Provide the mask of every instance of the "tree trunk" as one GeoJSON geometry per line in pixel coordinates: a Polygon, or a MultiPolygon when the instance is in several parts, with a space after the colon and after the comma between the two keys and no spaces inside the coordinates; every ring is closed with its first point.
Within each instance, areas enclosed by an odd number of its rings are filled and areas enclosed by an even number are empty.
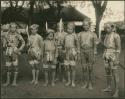
{"type": "Polygon", "coordinates": [[[100,25],[100,20],[98,19],[96,19],[96,27],[95,31],[98,37],[99,37],[99,33],[100,25]]]}
{"type": "Polygon", "coordinates": [[[33,24],[32,23],[32,18],[34,10],[34,7],[35,1],[33,0],[30,1],[30,5],[29,16],[29,25],[33,24]]]}
{"type": "Polygon", "coordinates": [[[95,31],[98,37],[100,38],[100,23],[102,18],[102,14],[101,16],[97,11],[96,13],[96,26],[95,31]]]}

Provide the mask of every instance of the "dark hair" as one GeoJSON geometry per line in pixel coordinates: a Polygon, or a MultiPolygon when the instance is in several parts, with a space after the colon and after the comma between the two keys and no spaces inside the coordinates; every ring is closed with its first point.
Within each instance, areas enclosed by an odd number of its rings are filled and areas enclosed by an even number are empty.
{"type": "Polygon", "coordinates": [[[89,26],[91,26],[91,20],[87,18],[83,20],[83,25],[84,23],[84,22],[88,22],[89,26]]]}

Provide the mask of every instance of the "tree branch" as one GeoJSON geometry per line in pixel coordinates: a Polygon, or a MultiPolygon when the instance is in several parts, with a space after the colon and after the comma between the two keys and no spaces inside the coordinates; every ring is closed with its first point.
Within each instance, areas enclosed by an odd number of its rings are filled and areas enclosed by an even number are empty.
{"type": "Polygon", "coordinates": [[[95,9],[96,7],[96,5],[95,0],[91,0],[94,7],[95,9]]]}
{"type": "Polygon", "coordinates": [[[15,0],[15,4],[16,2],[15,7],[18,7],[18,2],[20,1],[16,0],[15,0]]]}
{"type": "Polygon", "coordinates": [[[102,14],[105,10],[108,2],[109,1],[105,0],[101,8],[101,9],[102,14]]]}
{"type": "Polygon", "coordinates": [[[10,7],[14,7],[13,6],[12,0],[9,0],[10,6],[10,7]]]}
{"type": "Polygon", "coordinates": [[[21,7],[23,7],[25,1],[22,1],[21,7]]]}

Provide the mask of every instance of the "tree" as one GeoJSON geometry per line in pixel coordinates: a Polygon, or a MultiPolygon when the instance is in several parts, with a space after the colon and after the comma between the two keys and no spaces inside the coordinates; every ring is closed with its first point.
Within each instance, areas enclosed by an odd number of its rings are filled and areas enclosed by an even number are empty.
{"type": "Polygon", "coordinates": [[[27,15],[24,9],[24,7],[25,1],[15,0],[16,1],[12,0],[7,0],[9,1],[2,1],[2,4],[6,7],[2,12],[2,17],[1,15],[2,19],[2,23],[6,23],[14,21],[14,22],[19,21],[25,21],[23,22],[27,21],[27,15]]]}
{"type": "Polygon", "coordinates": [[[100,35],[99,36],[100,29],[100,23],[102,19],[104,12],[106,8],[108,0],[107,2],[107,0],[101,1],[103,0],[91,0],[93,5],[95,9],[96,23],[96,27],[95,31],[99,37],[100,35]]]}
{"type": "Polygon", "coordinates": [[[30,3],[29,15],[29,25],[31,25],[32,21],[32,17],[34,10],[34,8],[35,0],[30,0],[29,5],[30,3]]]}

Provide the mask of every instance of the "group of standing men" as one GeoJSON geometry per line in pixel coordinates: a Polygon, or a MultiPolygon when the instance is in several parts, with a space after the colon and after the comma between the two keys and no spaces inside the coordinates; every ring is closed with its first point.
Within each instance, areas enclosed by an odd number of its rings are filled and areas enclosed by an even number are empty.
{"type": "MultiPolygon", "coordinates": [[[[97,35],[90,30],[91,24],[90,20],[86,19],[83,22],[83,31],[77,34],[75,32],[75,26],[74,22],[70,22],[67,24],[66,31],[64,31],[64,25],[63,23],[60,30],[60,25],[58,22],[57,27],[57,32],[53,32],[55,31],[49,28],[46,32],[47,35],[44,41],[42,37],[38,34],[38,30],[39,26],[40,25],[34,24],[29,27],[29,31],[30,35],[28,37],[28,43],[26,44],[24,40],[21,35],[17,32],[17,27],[15,23],[10,23],[9,25],[9,29],[7,30],[5,29],[5,25],[2,26],[2,45],[5,50],[6,62],[5,64],[7,72],[7,78],[6,82],[3,86],[8,86],[10,83],[11,72],[11,68],[14,68],[14,76],[13,80],[12,85],[15,86],[17,85],[16,80],[17,82],[18,72],[18,57],[20,53],[23,49],[25,45],[29,46],[28,47],[28,54],[29,64],[31,65],[32,69],[32,78],[33,78],[31,82],[33,84],[38,84],[38,81],[40,69],[40,63],[42,60],[42,63],[44,71],[45,78],[45,82],[44,86],[46,86],[50,83],[48,82],[51,81],[51,86],[55,86],[56,79],[57,80],[61,78],[62,81],[67,81],[65,85],[66,86],[70,86],[75,87],[75,76],[76,72],[77,64],[78,57],[81,61],[83,76],[84,80],[82,88],[87,88],[91,90],[93,89],[92,78],[93,66],[95,62],[95,58],[97,53],[97,35]],[[49,70],[51,70],[51,80],[49,80],[49,70]],[[61,71],[60,75],[59,77],[59,73],[60,69],[61,71]]],[[[121,45],[120,36],[116,33],[114,31],[114,25],[110,23],[107,23],[105,27],[106,33],[107,31],[104,42],[105,50],[103,56],[105,67],[107,82],[107,88],[102,91],[111,91],[111,84],[112,78],[114,78],[115,86],[115,91],[113,95],[115,97],[119,96],[118,95],[119,87],[118,89],[119,78],[118,74],[119,56],[121,49],[121,45]]]]}

